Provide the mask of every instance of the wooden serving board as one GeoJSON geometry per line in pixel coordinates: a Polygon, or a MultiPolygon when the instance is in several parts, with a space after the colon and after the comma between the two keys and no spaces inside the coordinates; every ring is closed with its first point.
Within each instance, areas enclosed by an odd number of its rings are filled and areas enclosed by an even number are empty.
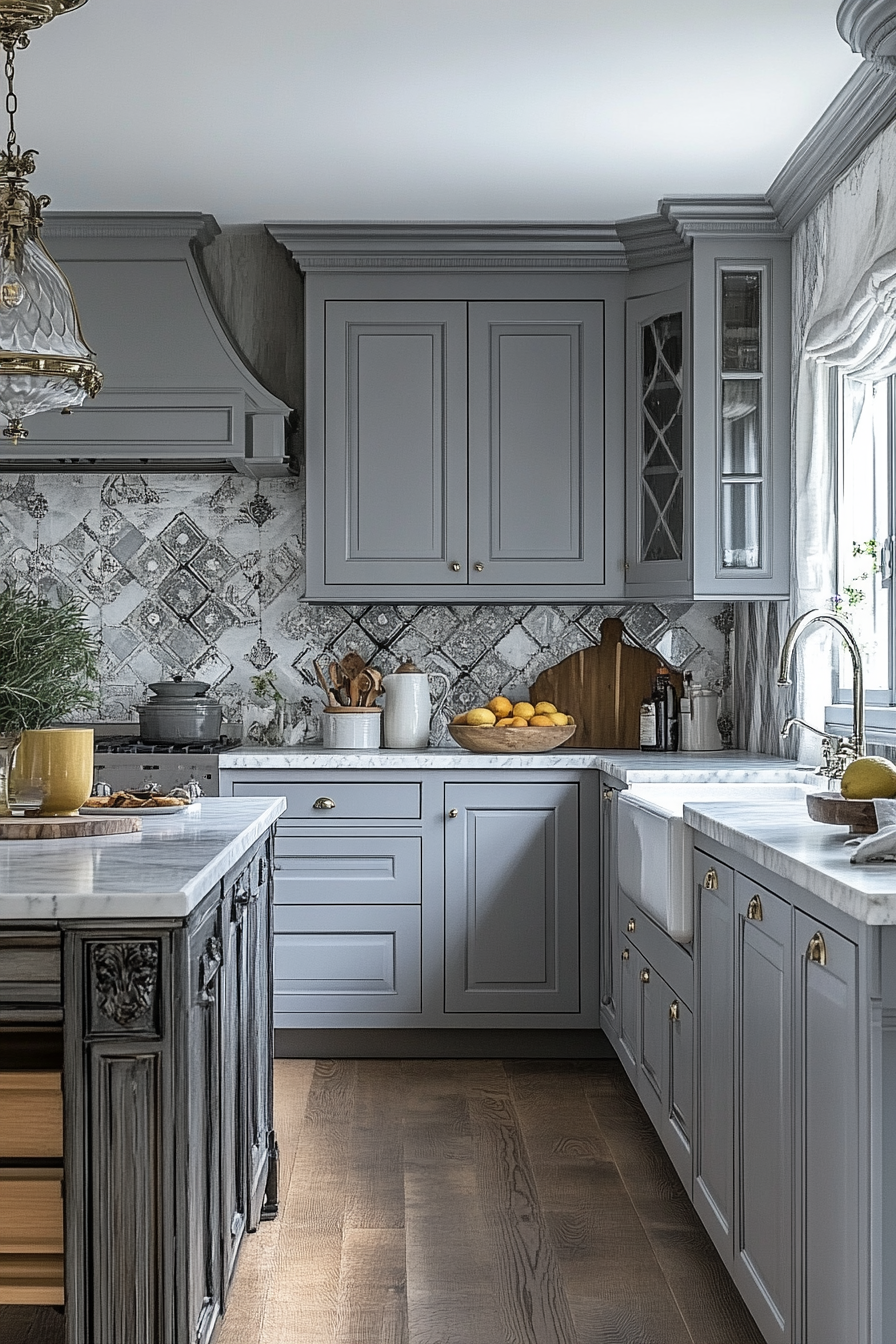
{"type": "Polygon", "coordinates": [[[878,828],[873,800],[846,799],[838,792],[820,792],[807,794],[807,810],[812,820],[832,825],[849,826],[851,834],[875,834],[878,828]]]}
{"type": "Polygon", "coordinates": [[[114,816],[40,817],[24,817],[0,818],[0,840],[44,840],[65,839],[138,832],[142,830],[142,822],[138,816],[118,814],[114,816]]]}
{"type": "MultiPolygon", "coordinates": [[[[541,673],[529,690],[533,705],[541,700],[551,701],[561,711],[572,715],[577,725],[575,736],[566,744],[572,746],[613,749],[639,748],[640,708],[643,699],[651,694],[655,675],[663,660],[657,654],[623,642],[623,623],[615,618],[608,618],[601,624],[600,643],[574,653],[558,665],[541,673]]],[[[682,676],[670,668],[670,679],[678,695],[682,694],[682,676]]]]}

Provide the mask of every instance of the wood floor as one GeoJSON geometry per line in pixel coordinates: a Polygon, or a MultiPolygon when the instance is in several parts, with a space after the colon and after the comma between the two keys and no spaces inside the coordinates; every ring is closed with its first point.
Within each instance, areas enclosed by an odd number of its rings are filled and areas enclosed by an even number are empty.
{"type": "MultiPolygon", "coordinates": [[[[275,1065],[276,1124],[281,1151],[281,1216],[245,1240],[228,1312],[215,1344],[763,1344],[760,1335],[728,1279],[623,1072],[616,1062],[441,1060],[280,1060],[275,1065]]],[[[0,1309],[0,1339],[5,1344],[58,1344],[60,1317],[0,1309]]]]}

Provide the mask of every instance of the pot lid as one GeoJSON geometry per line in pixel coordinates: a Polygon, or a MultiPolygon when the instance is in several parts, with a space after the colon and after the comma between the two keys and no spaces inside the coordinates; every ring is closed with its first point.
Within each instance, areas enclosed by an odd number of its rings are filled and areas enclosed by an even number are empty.
{"type": "Polygon", "coordinates": [[[411,660],[402,664],[398,667],[393,675],[411,674],[424,675],[421,669],[415,665],[411,660]]]}
{"type": "Polygon", "coordinates": [[[170,681],[164,681],[150,684],[149,688],[159,699],[179,701],[203,696],[209,689],[210,684],[202,681],[185,681],[182,677],[176,676],[170,681]]]}

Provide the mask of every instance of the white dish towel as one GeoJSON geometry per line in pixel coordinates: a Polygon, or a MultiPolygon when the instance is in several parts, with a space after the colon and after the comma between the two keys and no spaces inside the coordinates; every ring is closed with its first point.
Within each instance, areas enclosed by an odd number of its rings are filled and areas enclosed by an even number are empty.
{"type": "Polygon", "coordinates": [[[858,844],[851,856],[851,863],[858,864],[873,862],[896,862],[896,799],[874,799],[874,805],[878,826],[877,833],[869,836],[858,844]]]}

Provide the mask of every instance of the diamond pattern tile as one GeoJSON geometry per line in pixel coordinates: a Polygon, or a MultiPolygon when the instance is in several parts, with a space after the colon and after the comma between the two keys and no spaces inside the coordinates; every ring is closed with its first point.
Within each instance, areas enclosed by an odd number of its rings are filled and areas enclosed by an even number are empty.
{"type": "Polygon", "coordinates": [[[186,514],[180,513],[160,534],[160,542],[179,564],[187,564],[199,552],[206,540],[205,536],[186,514]]]}
{"type": "Polygon", "coordinates": [[[208,588],[192,573],[185,569],[177,569],[163,581],[159,589],[159,598],[167,604],[175,614],[186,618],[192,616],[209,596],[208,588]]]}
{"type": "Polygon", "coordinates": [[[219,542],[209,541],[190,562],[190,569],[213,591],[217,591],[219,586],[230,576],[237,567],[237,561],[219,542]]]}
{"type": "Polygon", "coordinates": [[[157,539],[146,542],[137,552],[123,562],[129,573],[146,589],[156,588],[172,573],[176,566],[175,560],[157,539]]]}

